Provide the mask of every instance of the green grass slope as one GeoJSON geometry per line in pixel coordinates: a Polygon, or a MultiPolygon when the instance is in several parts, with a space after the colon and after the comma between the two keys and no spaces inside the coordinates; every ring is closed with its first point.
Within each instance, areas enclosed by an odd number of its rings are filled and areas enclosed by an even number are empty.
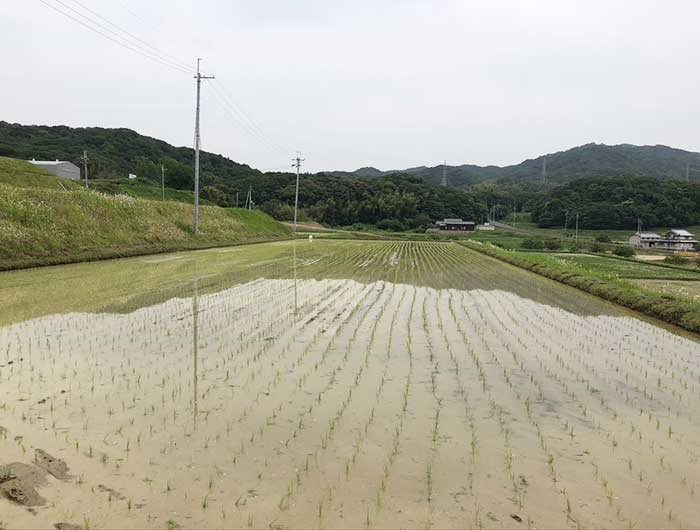
{"type": "MultiPolygon", "coordinates": [[[[113,195],[122,194],[137,198],[152,200],[162,200],[162,188],[142,179],[128,180],[130,179],[102,179],[90,181],[89,185],[94,190],[113,195]]],[[[181,190],[165,187],[165,200],[181,202],[192,204],[194,201],[194,195],[192,191],[181,190]]],[[[200,198],[200,204],[214,204],[209,201],[200,198]]]]}
{"type": "Polygon", "coordinates": [[[80,189],[81,185],[76,182],[54,176],[44,170],[37,167],[26,161],[9,158],[0,156],[0,183],[2,183],[24,188],[31,187],[60,190],[73,190],[80,189]]]}
{"type": "Polygon", "coordinates": [[[193,236],[193,205],[172,201],[152,201],[121,195],[114,196],[82,188],[74,183],[60,179],[66,190],[60,187],[57,179],[23,161],[0,159],[0,269],[6,269],[83,261],[116,257],[247,243],[286,238],[290,236],[290,230],[262,212],[206,206],[201,207],[200,236],[193,236]]]}

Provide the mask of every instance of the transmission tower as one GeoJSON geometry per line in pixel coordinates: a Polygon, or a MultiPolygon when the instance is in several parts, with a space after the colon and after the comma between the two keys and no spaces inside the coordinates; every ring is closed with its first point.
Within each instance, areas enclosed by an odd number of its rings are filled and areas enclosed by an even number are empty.
{"type": "Polygon", "coordinates": [[[193,77],[197,80],[196,99],[196,111],[195,134],[195,172],[194,225],[194,233],[199,234],[199,187],[200,165],[200,147],[201,143],[200,130],[200,104],[201,84],[202,80],[210,79],[214,79],[214,76],[203,76],[200,72],[200,67],[201,59],[197,58],[197,74],[193,77]]]}

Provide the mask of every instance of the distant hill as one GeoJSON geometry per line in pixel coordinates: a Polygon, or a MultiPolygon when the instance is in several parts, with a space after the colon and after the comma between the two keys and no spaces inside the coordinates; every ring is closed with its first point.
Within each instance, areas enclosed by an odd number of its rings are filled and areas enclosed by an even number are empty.
{"type": "Polygon", "coordinates": [[[589,177],[578,179],[570,183],[552,188],[532,201],[532,219],[541,227],[558,227],[568,223],[571,228],[574,217],[578,216],[580,228],[593,229],[636,229],[639,220],[645,228],[666,227],[681,227],[698,224],[700,220],[700,183],[671,180],[660,180],[649,177],[625,176],[621,177],[589,177]]]}
{"type": "MultiPolygon", "coordinates": [[[[162,163],[166,167],[165,182],[167,187],[182,189],[193,189],[193,149],[188,147],[175,147],[163,141],[143,135],[129,129],[83,128],[72,128],[64,126],[22,125],[0,121],[0,156],[22,159],[68,160],[82,168],[81,158],[85,149],[88,153],[89,161],[88,171],[91,178],[125,178],[130,172],[142,179],[160,184],[162,163]]],[[[240,178],[259,177],[262,173],[246,165],[237,163],[223,156],[202,151],[201,156],[202,179],[201,184],[203,196],[222,206],[232,206],[232,202],[227,200],[240,178]]],[[[248,189],[239,188],[242,194],[248,189]]]]}
{"type": "MultiPolygon", "coordinates": [[[[700,153],[686,151],[661,145],[651,146],[639,146],[624,144],[612,146],[592,143],[560,152],[526,160],[518,164],[504,167],[471,165],[447,166],[446,170],[448,185],[457,188],[463,188],[489,180],[506,179],[533,181],[542,181],[543,169],[546,160],[547,181],[551,183],[562,184],[584,177],[599,176],[617,176],[630,175],[651,177],[661,179],[685,179],[687,166],[691,164],[690,180],[700,180],[700,153]]],[[[443,172],[443,165],[431,167],[422,166],[400,170],[381,171],[375,168],[363,168],[353,172],[333,172],[334,175],[362,178],[375,178],[379,176],[397,173],[407,173],[421,178],[435,184],[441,184],[443,172]]]]}
{"type": "MultiPolygon", "coordinates": [[[[148,186],[148,182],[160,185],[160,163],[165,166],[166,199],[187,201],[193,188],[193,149],[186,147],[174,147],[164,142],[127,129],[73,128],[62,126],[30,126],[0,122],[0,155],[21,159],[64,159],[81,165],[82,150],[87,150],[90,159],[89,174],[95,188],[110,194],[124,193],[140,197],[159,198],[159,189],[148,186]],[[124,177],[129,173],[135,173],[140,178],[134,183],[125,182],[124,177]]],[[[394,174],[382,177],[374,168],[365,168],[358,173],[373,178],[353,179],[322,173],[313,175],[305,174],[299,195],[302,217],[333,225],[371,224],[392,229],[427,227],[436,219],[444,217],[462,217],[466,219],[479,219],[486,213],[486,206],[476,194],[442,188],[410,175],[394,174]]],[[[281,220],[289,220],[293,215],[295,177],[290,173],[264,173],[219,155],[201,152],[201,199],[220,206],[243,206],[247,192],[251,188],[255,206],[281,220]]]]}

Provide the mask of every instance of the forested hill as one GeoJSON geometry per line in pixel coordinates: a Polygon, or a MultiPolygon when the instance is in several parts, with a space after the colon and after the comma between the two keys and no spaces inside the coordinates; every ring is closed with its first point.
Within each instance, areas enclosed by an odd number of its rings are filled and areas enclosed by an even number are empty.
{"type": "MultiPolygon", "coordinates": [[[[301,215],[331,225],[370,224],[397,229],[425,226],[442,217],[461,217],[479,221],[486,212],[486,206],[477,195],[434,186],[417,177],[396,174],[368,180],[340,177],[322,173],[314,175],[304,175],[300,195],[301,215]]],[[[165,181],[166,187],[185,190],[193,189],[193,150],[185,147],[173,147],[165,142],[124,129],[82,128],[30,126],[0,122],[0,156],[24,159],[68,160],[82,166],[80,159],[84,149],[88,151],[90,177],[106,179],[136,174],[140,179],[160,185],[160,163],[166,166],[165,181]]],[[[292,219],[295,177],[290,173],[264,173],[219,155],[201,152],[202,179],[200,196],[218,205],[227,206],[242,205],[247,191],[251,189],[256,206],[282,220],[292,219]]],[[[130,193],[115,181],[114,190],[130,193]]]]}
{"type": "MultiPolygon", "coordinates": [[[[446,170],[448,185],[458,188],[462,188],[484,181],[498,179],[510,179],[532,181],[541,181],[546,157],[547,182],[560,184],[570,182],[578,178],[597,176],[620,176],[627,175],[646,176],[661,179],[685,179],[688,166],[690,164],[689,178],[700,182],[700,153],[691,152],[660,145],[652,146],[638,146],[626,144],[612,146],[592,143],[560,152],[526,160],[519,164],[504,167],[467,165],[453,166],[447,165],[446,170]]],[[[443,172],[443,165],[432,167],[419,167],[402,170],[381,171],[375,168],[363,168],[353,172],[333,172],[339,176],[352,176],[362,178],[370,178],[395,173],[406,173],[414,175],[436,184],[441,183],[443,172]]]]}
{"type": "Polygon", "coordinates": [[[571,183],[556,187],[536,198],[532,204],[532,219],[542,227],[563,226],[567,218],[570,224],[578,212],[580,228],[592,229],[635,229],[640,218],[645,228],[664,227],[681,227],[700,223],[700,183],[673,180],[661,181],[648,177],[590,177],[579,179],[571,183]]]}
{"type": "MultiPolygon", "coordinates": [[[[162,163],[166,168],[166,185],[174,188],[191,189],[193,182],[193,149],[186,147],[175,147],[163,141],[139,134],[129,129],[83,128],[72,128],[64,126],[28,126],[0,121],[0,156],[24,159],[51,160],[58,159],[71,161],[82,168],[81,158],[84,150],[88,151],[90,176],[96,178],[107,178],[126,177],[130,172],[145,179],[160,183],[162,163]]],[[[226,187],[238,178],[262,175],[259,171],[253,169],[246,165],[234,162],[224,156],[201,152],[201,165],[203,176],[203,186],[226,187]]],[[[215,193],[215,189],[210,189],[209,193],[215,193]]]]}

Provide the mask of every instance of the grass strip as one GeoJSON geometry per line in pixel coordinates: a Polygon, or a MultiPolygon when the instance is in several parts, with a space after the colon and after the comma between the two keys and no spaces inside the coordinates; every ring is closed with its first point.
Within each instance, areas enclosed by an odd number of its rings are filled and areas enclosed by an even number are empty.
{"type": "Polygon", "coordinates": [[[557,281],[607,300],[694,332],[700,332],[700,303],[678,295],[666,294],[641,287],[616,275],[597,272],[557,257],[544,254],[505,250],[492,245],[468,241],[461,241],[457,243],[470,249],[557,281]]]}

